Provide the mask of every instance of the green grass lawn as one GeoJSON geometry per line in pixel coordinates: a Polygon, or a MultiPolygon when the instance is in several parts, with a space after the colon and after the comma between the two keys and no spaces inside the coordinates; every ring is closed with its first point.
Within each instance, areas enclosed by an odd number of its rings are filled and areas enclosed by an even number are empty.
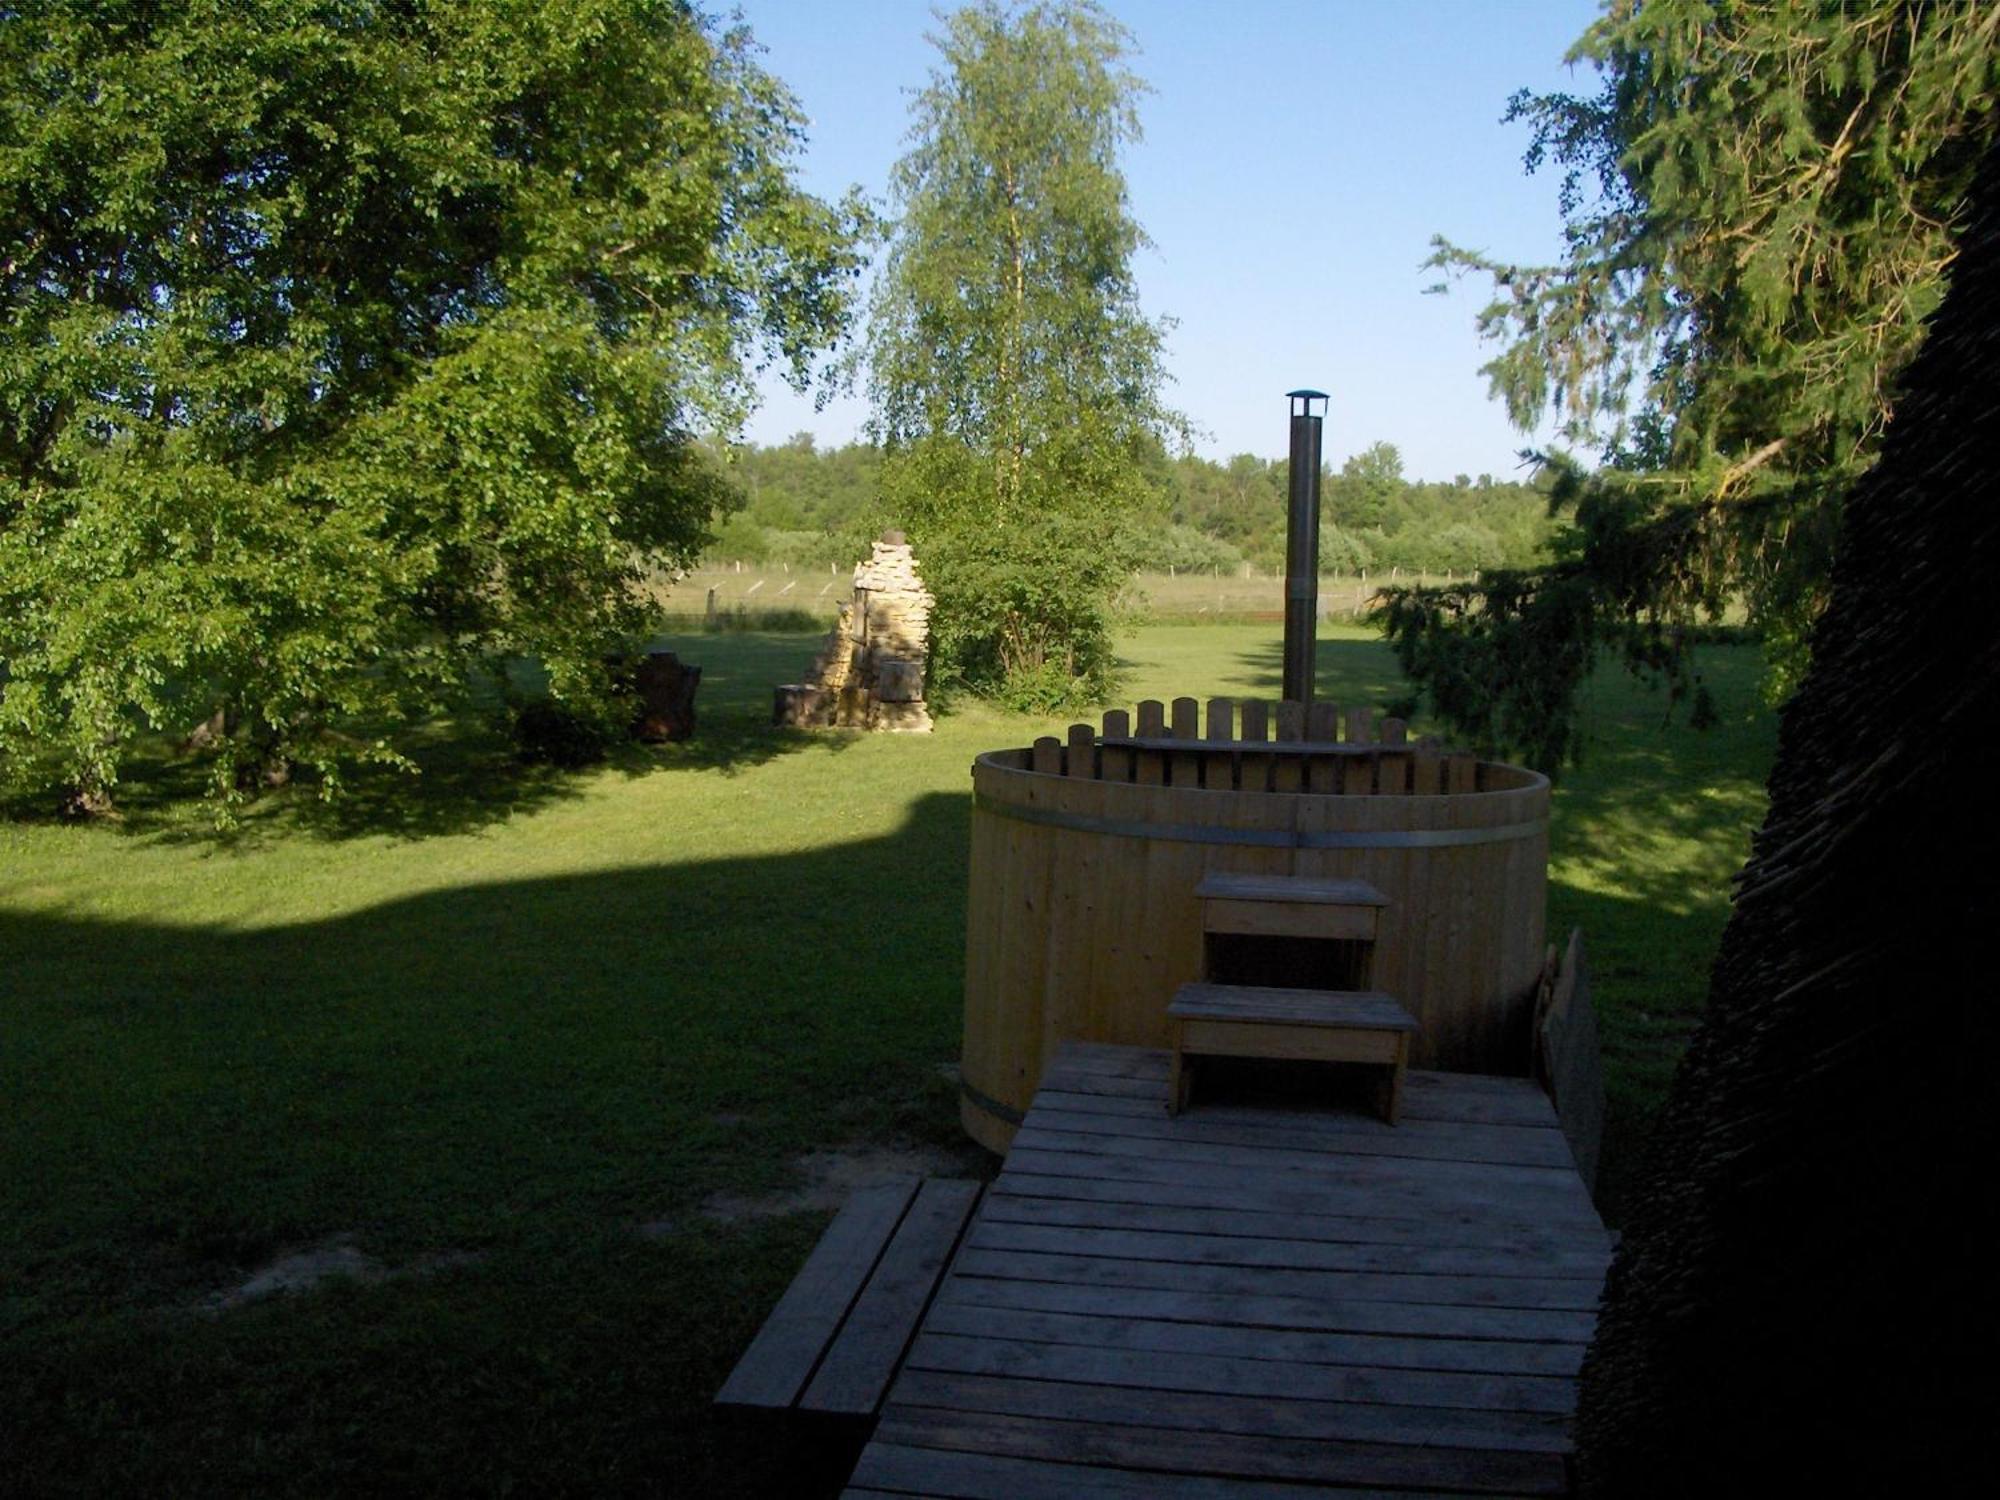
{"type": "MultiPolygon", "coordinates": [[[[766,1445],[713,1423],[706,1402],[825,1222],[822,1213],[715,1223],[699,1211],[711,1194],[784,1188],[802,1152],[861,1143],[956,1143],[954,1098],[970,758],[1058,727],[966,706],[925,737],[787,734],[764,728],[771,684],[798,676],[815,638],[734,633],[668,642],[704,668],[701,736],[579,775],[523,771],[475,727],[440,726],[414,785],[372,781],[330,810],[292,792],[266,801],[226,838],[168,796],[187,779],[170,768],[130,791],[118,826],[0,825],[0,1494],[322,1494],[362,1488],[457,1492],[779,1494],[766,1445]],[[341,1236],[383,1264],[422,1272],[211,1311],[204,1303],[279,1252],[341,1236]]],[[[1660,702],[1612,675],[1594,689],[1592,758],[1558,790],[1550,931],[1581,923],[1590,945],[1614,1103],[1606,1169],[1612,1203],[1698,1005],[1773,748],[1752,650],[1728,647],[1704,659],[1725,722],[1706,734],[1660,727],[1660,702]]],[[[1126,643],[1128,697],[1276,693],[1280,645],[1269,625],[1141,629],[1126,643]]],[[[1347,702],[1401,691],[1392,658],[1362,631],[1322,642],[1323,690],[1347,702]]]]}

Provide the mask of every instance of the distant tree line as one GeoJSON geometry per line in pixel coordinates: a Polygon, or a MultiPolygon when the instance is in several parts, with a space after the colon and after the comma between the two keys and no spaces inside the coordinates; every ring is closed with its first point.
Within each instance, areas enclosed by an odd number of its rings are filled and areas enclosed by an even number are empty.
{"type": "MultiPolygon", "coordinates": [[[[1326,573],[1470,573],[1481,569],[1529,567],[1547,561],[1553,532],[1545,481],[1497,481],[1489,473],[1436,482],[1406,478],[1398,448],[1379,441],[1322,475],[1321,569],[1326,573]]],[[[780,445],[740,447],[726,463],[740,506],[716,525],[708,559],[800,567],[843,566],[854,561],[885,514],[879,495],[881,450],[864,442],[823,448],[803,432],[780,445]]],[[[1152,500],[1154,515],[1137,537],[1137,566],[1141,571],[1234,574],[1246,567],[1271,573],[1284,567],[1289,462],[1242,453],[1221,461],[1159,450],[1135,459],[1135,468],[1152,500]]]]}

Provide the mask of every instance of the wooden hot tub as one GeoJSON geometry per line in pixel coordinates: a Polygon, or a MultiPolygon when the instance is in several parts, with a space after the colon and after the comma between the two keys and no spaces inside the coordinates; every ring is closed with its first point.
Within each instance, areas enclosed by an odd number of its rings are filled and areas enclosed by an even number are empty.
{"type": "Polygon", "coordinates": [[[1026,749],[987,752],[975,760],[967,942],[962,1121],[980,1143],[1004,1152],[1057,1042],[1076,1039],[1149,1047],[1167,1046],[1166,1008],[1177,986],[1199,977],[1202,951],[1197,883],[1210,871],[1364,879],[1389,898],[1374,951],[1373,986],[1395,995],[1422,1026],[1411,1051],[1412,1066],[1515,1075],[1526,1070],[1530,1006],[1543,961],[1549,784],[1542,774],[1406,741],[1402,724],[1357,711],[1342,719],[1334,706],[1209,701],[1205,732],[1193,698],[1106,714],[1101,736],[1085,724],[1026,749]]]}

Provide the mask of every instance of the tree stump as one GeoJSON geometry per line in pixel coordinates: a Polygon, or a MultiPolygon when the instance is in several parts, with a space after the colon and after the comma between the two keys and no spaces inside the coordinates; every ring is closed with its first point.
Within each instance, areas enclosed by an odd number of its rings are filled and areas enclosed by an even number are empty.
{"type": "Polygon", "coordinates": [[[673,652],[651,652],[640,659],[634,668],[632,682],[640,704],[633,728],[634,738],[651,743],[687,740],[696,730],[695,697],[703,669],[682,664],[673,652]]]}

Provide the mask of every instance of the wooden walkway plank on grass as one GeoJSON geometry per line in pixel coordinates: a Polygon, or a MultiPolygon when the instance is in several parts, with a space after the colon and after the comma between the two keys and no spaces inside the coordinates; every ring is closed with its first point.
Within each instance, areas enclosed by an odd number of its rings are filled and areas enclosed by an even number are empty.
{"type": "Polygon", "coordinates": [[[912,1177],[856,1191],[837,1215],[716,1397],[717,1404],[786,1409],[794,1402],[812,1370],[818,1355],[844,1320],[875,1267],[884,1244],[917,1193],[918,1181],[912,1177]]]}
{"type": "Polygon", "coordinates": [[[1539,1265],[1565,1253],[1592,1254],[1608,1265],[1610,1247],[1609,1234],[1591,1237],[1534,1226],[1457,1224],[1447,1232],[1420,1220],[1364,1214],[1279,1213],[1258,1209],[1211,1210],[1150,1202],[1125,1202],[1095,1198],[1030,1196],[1021,1191],[1027,1184],[1017,1180],[1003,1193],[988,1196],[981,1222],[1068,1225],[1100,1229],[1137,1229],[1256,1240],[1301,1240],[1339,1246],[1413,1246],[1439,1250],[1494,1251],[1527,1258],[1539,1265]]]}
{"type": "Polygon", "coordinates": [[[1583,1351],[1581,1345],[1495,1340],[1461,1340],[1323,1332],[973,1307],[934,1307],[925,1331],[985,1339],[1230,1359],[1271,1360],[1291,1364],[1365,1365],[1380,1369],[1409,1369],[1570,1377],[1578,1374],[1583,1351]]]}
{"type": "Polygon", "coordinates": [[[886,1410],[878,1430],[878,1440],[916,1447],[952,1448],[1097,1466],[1339,1485],[1356,1483],[1382,1487],[1427,1485],[1490,1493],[1560,1495],[1567,1491],[1561,1455],[1474,1448],[1244,1436],[1201,1429],[1190,1430],[1018,1417],[1002,1413],[962,1412],[897,1404],[886,1410]]]}
{"type": "Polygon", "coordinates": [[[970,1180],[925,1179],[853,1310],[854,1332],[834,1343],[798,1402],[802,1410],[867,1417],[878,1408],[916,1327],[981,1193],[981,1184],[970,1180]]]}
{"type": "Polygon", "coordinates": [[[1038,1096],[1037,1130],[1148,1138],[1170,1138],[1192,1142],[1267,1147],[1288,1151],[1312,1150],[1563,1168],[1571,1164],[1571,1149],[1557,1130],[1403,1119],[1394,1127],[1376,1117],[1356,1114],[1318,1115],[1300,1111],[1275,1112],[1277,1119],[1242,1110],[1232,1117],[1207,1108],[1188,1116],[1185,1128],[1163,1116],[1156,1103],[1045,1092],[1038,1096]]]}
{"type": "MultiPolygon", "coordinates": [[[[1163,1360],[1156,1353],[995,1339],[977,1335],[928,1334],[912,1349],[910,1372],[1047,1381],[1163,1393],[1197,1393],[1266,1399],[1267,1404],[1338,1402],[1565,1417],[1575,1408],[1575,1381],[1565,1378],[1378,1368],[1212,1356],[1201,1359],[1163,1360]]],[[[916,1399],[914,1383],[900,1399],[916,1399]]],[[[1545,1433],[1547,1420],[1527,1424],[1545,1433]]]]}
{"type": "Polygon", "coordinates": [[[1548,1101],[1528,1080],[1411,1073],[1400,1126],[1343,1112],[1203,1105],[1172,1119],[1165,1114],[1166,1054],[1151,1050],[1073,1045],[1060,1049],[898,1372],[848,1494],[1047,1500],[1301,1500],[1305,1495],[1562,1495],[1577,1380],[1611,1246],[1548,1101]]]}

